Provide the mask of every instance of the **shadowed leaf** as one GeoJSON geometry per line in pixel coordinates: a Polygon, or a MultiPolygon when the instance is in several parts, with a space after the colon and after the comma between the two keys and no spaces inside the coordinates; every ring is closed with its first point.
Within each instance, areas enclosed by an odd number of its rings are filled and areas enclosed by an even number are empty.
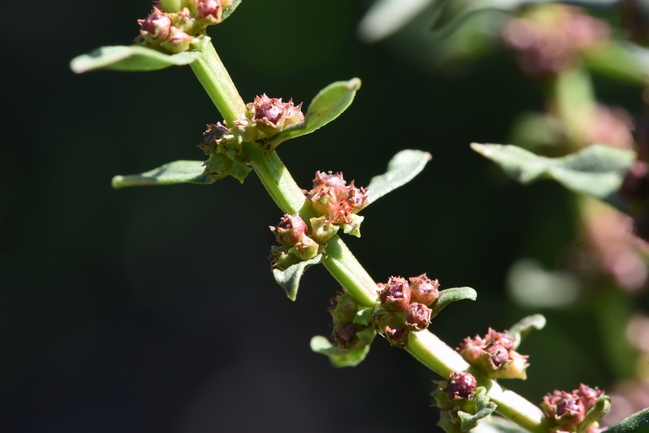
{"type": "Polygon", "coordinates": [[[172,55],[159,52],[155,50],[140,46],[135,45],[131,46],[110,46],[98,48],[90,53],[76,57],[71,61],[70,66],[75,73],[82,73],[94,70],[105,69],[123,71],[149,71],[162,69],[171,66],[177,66],[190,64],[201,56],[201,51],[188,51],[172,55]]]}
{"type": "Polygon", "coordinates": [[[311,340],[310,347],[313,352],[319,353],[327,356],[334,367],[352,367],[357,365],[364,360],[368,353],[370,348],[370,345],[364,345],[356,349],[348,350],[340,348],[332,344],[326,337],[320,336],[314,336],[311,340]]]}
{"type": "Polygon", "coordinates": [[[517,146],[473,143],[471,147],[477,152],[497,163],[511,177],[521,183],[525,184],[542,179],[554,179],[570,190],[587,194],[607,202],[623,211],[628,211],[628,203],[621,195],[617,193],[627,172],[637,157],[635,152],[597,144],[591,145],[573,154],[558,158],[549,158],[536,155],[517,146]]]}
{"type": "Polygon", "coordinates": [[[203,176],[204,166],[204,161],[195,161],[181,160],[166,164],[160,167],[141,174],[121,176],[115,176],[112,180],[112,185],[115,189],[132,186],[145,186],[168,185],[184,183],[203,184],[210,184],[214,182],[209,176],[203,176]]]}
{"type": "Polygon", "coordinates": [[[289,267],[285,270],[273,269],[273,275],[277,283],[285,289],[287,296],[294,302],[296,298],[300,280],[306,270],[312,265],[320,263],[322,259],[322,254],[320,254],[313,258],[313,259],[302,261],[289,267]]]}

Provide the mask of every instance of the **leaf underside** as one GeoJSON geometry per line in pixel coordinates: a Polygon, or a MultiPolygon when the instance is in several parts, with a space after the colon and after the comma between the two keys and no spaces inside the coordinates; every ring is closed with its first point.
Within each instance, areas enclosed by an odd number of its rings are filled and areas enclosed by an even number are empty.
{"type": "Polygon", "coordinates": [[[519,147],[510,145],[484,144],[473,143],[471,147],[477,152],[497,163],[509,176],[523,184],[527,184],[542,179],[552,179],[557,181],[567,188],[573,191],[587,194],[609,203],[623,211],[628,211],[628,203],[618,192],[626,173],[636,159],[636,154],[632,151],[618,149],[599,144],[593,144],[573,154],[558,158],[550,158],[539,156],[519,147]]]}
{"type": "Polygon", "coordinates": [[[296,301],[297,292],[299,287],[299,283],[305,271],[312,265],[320,263],[322,259],[322,254],[319,254],[312,259],[303,261],[293,265],[284,270],[274,269],[272,270],[274,278],[279,285],[283,287],[287,295],[292,301],[296,301]]]}
{"type": "Polygon", "coordinates": [[[176,66],[187,65],[198,59],[203,54],[199,51],[188,51],[176,54],[167,54],[148,48],[141,46],[134,45],[130,46],[111,46],[101,47],[88,54],[81,55],[73,59],[70,64],[71,69],[76,73],[82,73],[101,69],[105,69],[123,71],[149,71],[162,69],[171,66],[176,66]]]}
{"type": "Polygon", "coordinates": [[[132,186],[145,186],[168,185],[185,183],[202,184],[210,184],[215,181],[208,176],[204,176],[204,161],[195,161],[181,160],[166,164],[160,167],[144,173],[140,174],[121,176],[115,176],[112,181],[112,185],[115,189],[132,186]]]}
{"type": "Polygon", "coordinates": [[[353,350],[348,350],[342,349],[332,344],[326,337],[320,336],[314,336],[311,340],[310,346],[313,352],[319,353],[327,356],[334,367],[352,367],[357,365],[364,360],[368,353],[370,348],[370,345],[365,345],[353,350]]]}

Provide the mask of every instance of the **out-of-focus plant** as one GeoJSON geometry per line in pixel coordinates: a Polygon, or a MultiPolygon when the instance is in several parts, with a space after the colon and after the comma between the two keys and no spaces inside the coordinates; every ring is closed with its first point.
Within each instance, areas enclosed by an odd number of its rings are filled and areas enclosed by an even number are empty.
{"type": "MultiPolygon", "coordinates": [[[[332,300],[329,309],[334,323],[331,339],[317,335],[311,342],[312,351],[326,355],[336,367],[354,366],[364,360],[377,333],[394,346],[405,349],[426,366],[443,377],[433,392],[435,404],[443,411],[439,425],[449,432],[465,432],[473,429],[545,433],[549,431],[592,432],[600,430],[600,419],[610,411],[610,397],[600,390],[581,384],[571,392],[554,390],[537,406],[499,384],[500,379],[526,379],[529,356],[517,352],[522,340],[531,330],[544,328],[545,320],[541,315],[528,316],[504,332],[489,329],[483,336],[468,337],[454,350],[427,330],[431,321],[451,302],[476,299],[476,291],[467,287],[440,289],[440,283],[424,274],[407,278],[394,276],[384,283],[373,280],[340,238],[344,234],[360,237],[361,213],[375,201],[406,183],[421,172],[432,156],[425,151],[401,150],[389,163],[386,173],[373,178],[366,189],[345,180],[342,173],[316,172],[311,189],[299,188],[275,151],[284,142],[313,132],[335,119],[348,108],[360,86],[360,79],[332,83],[318,93],[303,113],[301,104],[262,95],[245,104],[211,43],[205,28],[225,21],[239,5],[240,0],[162,0],[140,24],[140,33],[133,46],[105,47],[71,61],[74,72],[104,69],[147,71],[174,65],[189,65],[224,119],[208,125],[199,148],[205,153],[206,160],[173,162],[139,175],[117,176],[112,180],[114,188],[185,183],[210,184],[231,175],[242,183],[253,171],[284,214],[271,230],[277,242],[269,254],[274,278],[292,301],[296,299],[302,275],[311,266],[322,264],[342,287],[332,300]]],[[[547,165],[528,179],[549,173],[578,189],[617,204],[629,198],[629,191],[619,197],[612,193],[621,186],[617,182],[633,161],[628,151],[592,146],[580,154],[560,160],[543,160],[547,165]],[[602,164],[602,155],[613,155],[609,164],[602,164]],[[588,170],[590,161],[597,161],[597,170],[588,170]]],[[[539,157],[526,153],[509,155],[506,148],[476,147],[491,156],[498,149],[514,171],[528,173],[516,164],[539,157]]],[[[606,39],[605,31],[584,38],[566,57],[570,57],[606,39]]],[[[583,125],[565,122],[565,142],[577,147],[583,125]]],[[[649,419],[646,411],[616,428],[629,429],[649,419]]],[[[570,117],[570,122],[585,121],[581,115],[570,117]]],[[[564,70],[563,63],[555,67],[555,75],[564,70]]],[[[560,97],[563,87],[557,78],[557,93],[560,97]]],[[[448,2],[438,3],[445,8],[448,2]]]]}

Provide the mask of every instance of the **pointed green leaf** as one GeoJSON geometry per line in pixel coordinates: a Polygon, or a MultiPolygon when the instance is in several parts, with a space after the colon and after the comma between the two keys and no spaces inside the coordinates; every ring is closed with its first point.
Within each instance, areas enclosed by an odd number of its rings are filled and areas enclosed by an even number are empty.
{"type": "Polygon", "coordinates": [[[529,333],[531,331],[535,329],[538,330],[543,329],[546,324],[546,320],[544,316],[540,314],[535,314],[526,317],[522,319],[510,328],[507,332],[510,336],[514,338],[514,349],[517,349],[522,341],[529,333]]]}
{"type": "Polygon", "coordinates": [[[558,158],[549,158],[536,155],[517,146],[473,143],[471,146],[475,151],[496,162],[508,175],[521,183],[526,184],[541,179],[554,179],[570,190],[587,194],[607,202],[623,211],[628,211],[628,203],[622,196],[617,193],[627,172],[637,157],[635,152],[613,148],[605,145],[593,144],[573,154],[558,158]]]}
{"type": "Polygon", "coordinates": [[[75,73],[82,73],[99,69],[106,69],[124,71],[146,71],[157,70],[172,66],[177,66],[190,64],[203,54],[199,51],[188,51],[172,55],[163,53],[149,48],[135,45],[131,46],[112,46],[102,47],[95,50],[88,54],[78,56],[71,61],[70,66],[75,73]]]}
{"type": "Polygon", "coordinates": [[[312,265],[320,263],[322,259],[322,254],[319,254],[312,259],[303,261],[293,265],[284,270],[273,269],[273,275],[277,283],[284,288],[288,297],[294,302],[296,298],[300,280],[306,270],[312,265]]]}
{"type": "Polygon", "coordinates": [[[314,336],[311,340],[310,345],[313,352],[319,353],[327,356],[334,367],[352,367],[357,365],[364,360],[368,353],[370,348],[370,345],[364,345],[352,350],[348,350],[342,349],[332,344],[326,337],[320,336],[314,336]]]}
{"type": "Polygon", "coordinates": [[[443,290],[439,292],[439,297],[432,307],[432,312],[431,317],[435,317],[440,311],[448,305],[453,302],[464,300],[477,300],[477,292],[473,289],[469,287],[459,287],[457,288],[451,288],[443,290]]]}
{"type": "Polygon", "coordinates": [[[402,150],[393,157],[388,164],[388,169],[386,173],[372,178],[367,188],[367,197],[370,204],[397,188],[407,183],[420,173],[428,162],[432,159],[432,155],[427,152],[416,150],[402,150]]]}
{"type": "Polygon", "coordinates": [[[357,91],[361,85],[361,81],[357,77],[347,81],[334,82],[320,91],[312,101],[308,108],[303,121],[284,129],[268,139],[267,144],[268,148],[273,149],[283,142],[287,140],[311,133],[335,119],[347,109],[352,102],[357,91]]]}
{"type": "Polygon", "coordinates": [[[607,433],[649,433],[649,408],[647,408],[630,416],[615,426],[612,427],[607,430],[607,433]]]}
{"type": "Polygon", "coordinates": [[[221,17],[221,22],[225,21],[234,11],[240,4],[242,0],[233,0],[230,6],[227,7],[223,9],[222,18],[221,17]]]}
{"type": "Polygon", "coordinates": [[[144,173],[135,175],[115,176],[112,180],[112,185],[115,189],[132,186],[144,186],[167,185],[183,183],[204,184],[210,184],[215,181],[208,176],[203,175],[204,165],[204,161],[193,161],[181,160],[166,164],[160,167],[144,173]]]}
{"type": "Polygon", "coordinates": [[[643,86],[647,85],[649,81],[647,75],[649,71],[649,49],[627,42],[612,42],[604,44],[600,47],[585,52],[585,62],[589,69],[602,74],[643,86]]]}

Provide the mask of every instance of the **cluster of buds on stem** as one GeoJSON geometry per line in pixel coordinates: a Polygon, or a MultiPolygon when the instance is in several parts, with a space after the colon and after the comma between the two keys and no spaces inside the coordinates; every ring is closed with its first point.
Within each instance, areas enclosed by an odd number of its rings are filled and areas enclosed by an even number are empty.
{"type": "Polygon", "coordinates": [[[189,50],[190,48],[201,49],[210,39],[204,34],[207,26],[220,23],[222,20],[224,8],[232,5],[232,0],[185,0],[180,11],[172,13],[164,12],[159,4],[153,7],[152,12],[144,19],[137,20],[141,28],[140,35],[135,40],[136,44],[174,54],[189,50]]]}
{"type": "Polygon", "coordinates": [[[343,292],[339,292],[336,297],[332,298],[330,306],[328,310],[332,316],[333,320],[333,329],[331,337],[339,348],[351,351],[367,346],[372,342],[376,334],[374,329],[370,322],[371,308],[360,308],[351,295],[343,292]]]}
{"type": "Polygon", "coordinates": [[[512,19],[505,27],[503,36],[505,43],[517,51],[520,67],[527,73],[534,75],[554,75],[579,61],[580,55],[602,42],[607,40],[609,35],[609,29],[606,23],[584,14],[578,9],[561,5],[542,5],[528,10],[521,17],[512,19]]]}
{"type": "Polygon", "coordinates": [[[377,283],[377,292],[381,301],[381,305],[374,314],[374,320],[377,330],[384,335],[390,344],[400,347],[406,347],[410,333],[425,330],[429,325],[434,311],[429,306],[433,305],[439,298],[438,281],[429,279],[425,274],[416,277],[412,277],[407,280],[401,277],[391,277],[387,283],[377,283]]]}
{"type": "Polygon", "coordinates": [[[526,355],[522,355],[515,351],[515,339],[506,332],[497,332],[490,328],[488,332],[483,338],[478,335],[473,338],[467,337],[456,349],[468,363],[475,367],[490,378],[511,378],[526,379],[526,369],[528,366],[526,355]]]}
{"type": "Polygon", "coordinates": [[[221,179],[229,175],[236,177],[241,183],[250,172],[251,168],[243,153],[242,143],[232,134],[231,130],[219,122],[216,124],[208,124],[207,129],[204,133],[204,138],[198,147],[202,149],[209,158],[205,163],[205,168],[204,175],[208,176],[215,180],[221,179]]]}
{"type": "Polygon", "coordinates": [[[282,98],[269,98],[264,94],[261,96],[256,96],[253,102],[247,104],[249,118],[254,124],[249,126],[256,128],[257,136],[253,141],[261,140],[270,137],[283,129],[296,124],[304,120],[304,115],[301,110],[302,103],[295,106],[291,98],[288,102],[282,102],[282,98]]]}
{"type": "Polygon", "coordinates": [[[437,386],[431,395],[434,399],[434,406],[441,408],[440,419],[438,425],[448,433],[456,433],[465,432],[476,427],[480,420],[492,414],[497,406],[487,397],[485,387],[478,387],[476,378],[470,372],[453,372],[447,381],[435,382],[437,386]]]}
{"type": "Polygon", "coordinates": [[[314,235],[320,242],[324,242],[342,227],[344,233],[360,237],[360,224],[364,218],[356,214],[369,204],[365,188],[356,188],[353,180],[348,186],[341,173],[326,173],[318,171],[313,182],[313,188],[305,194],[307,198],[317,213],[321,214],[321,217],[311,219],[312,227],[314,227],[314,235]]]}
{"type": "Polygon", "coordinates": [[[312,259],[318,255],[320,251],[320,245],[311,238],[308,234],[308,227],[302,218],[298,214],[291,215],[285,214],[276,227],[271,226],[270,230],[275,234],[277,241],[283,246],[279,247],[274,247],[271,251],[271,260],[273,268],[284,270],[297,262],[312,259]]]}
{"type": "Polygon", "coordinates": [[[587,431],[587,429],[595,430],[599,426],[598,422],[608,411],[610,407],[608,402],[609,398],[605,396],[603,391],[580,384],[579,388],[569,392],[556,390],[552,393],[545,396],[540,406],[545,416],[549,421],[552,426],[552,431],[562,432],[587,431]]]}

